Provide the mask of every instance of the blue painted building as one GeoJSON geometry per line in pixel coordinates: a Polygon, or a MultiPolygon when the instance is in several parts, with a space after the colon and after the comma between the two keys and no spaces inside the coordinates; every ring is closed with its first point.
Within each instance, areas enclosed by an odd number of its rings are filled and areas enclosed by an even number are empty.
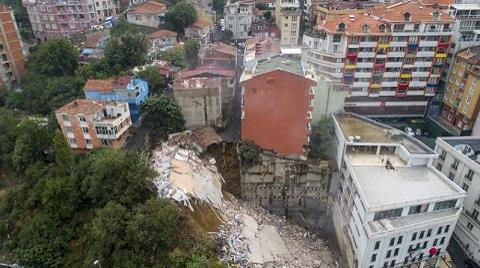
{"type": "Polygon", "coordinates": [[[140,118],[141,112],[140,105],[148,99],[149,91],[149,85],[145,80],[139,79],[135,79],[130,76],[121,76],[114,79],[92,80],[88,80],[83,90],[84,90],[86,99],[128,102],[129,105],[131,117],[134,123],[140,118]]]}

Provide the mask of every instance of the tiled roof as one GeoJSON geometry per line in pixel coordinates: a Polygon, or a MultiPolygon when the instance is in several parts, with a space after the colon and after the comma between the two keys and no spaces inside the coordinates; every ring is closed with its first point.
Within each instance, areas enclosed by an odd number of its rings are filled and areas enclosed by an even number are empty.
{"type": "Polygon", "coordinates": [[[232,78],[235,77],[235,70],[233,67],[229,66],[225,66],[218,64],[206,64],[197,67],[193,69],[187,70],[180,73],[180,77],[183,78],[188,78],[200,76],[216,76],[232,78]]]}
{"type": "Polygon", "coordinates": [[[455,3],[455,0],[420,0],[420,2],[424,5],[430,5],[434,6],[436,5],[443,6],[447,6],[455,3]]]}
{"type": "Polygon", "coordinates": [[[107,102],[107,101],[96,100],[78,99],[77,99],[65,105],[57,110],[56,113],[74,113],[72,114],[82,113],[88,115],[88,114],[92,114],[102,109],[107,102]]]}
{"type": "Polygon", "coordinates": [[[148,37],[151,39],[166,37],[176,37],[177,35],[177,33],[172,31],[166,30],[160,30],[149,34],[148,37]]]}
{"type": "Polygon", "coordinates": [[[211,23],[208,21],[204,19],[200,18],[196,20],[190,27],[194,28],[198,28],[202,29],[206,27],[211,26],[211,23]]]}
{"type": "Polygon", "coordinates": [[[148,1],[140,5],[133,7],[130,11],[129,9],[128,13],[135,14],[155,14],[164,13],[167,9],[166,5],[158,2],[152,1],[148,1]]]}
{"type": "Polygon", "coordinates": [[[196,78],[176,79],[174,82],[174,90],[191,89],[212,88],[220,88],[221,86],[221,78],[215,78],[200,77],[196,78]]]}
{"type": "Polygon", "coordinates": [[[85,85],[83,89],[85,91],[91,91],[110,92],[115,88],[126,88],[128,84],[131,80],[131,76],[126,75],[124,76],[120,76],[115,79],[89,79],[85,85]]]}
{"type": "Polygon", "coordinates": [[[237,49],[233,46],[228,45],[222,42],[218,42],[208,46],[206,49],[207,51],[209,50],[216,51],[235,56],[236,54],[237,49]]]}
{"type": "Polygon", "coordinates": [[[337,32],[340,24],[343,23],[345,26],[345,33],[362,33],[364,25],[368,25],[368,34],[375,33],[381,33],[380,28],[382,24],[386,26],[384,31],[389,31],[389,27],[387,26],[381,21],[370,16],[366,14],[356,14],[352,15],[340,15],[334,18],[325,21],[321,24],[315,27],[319,29],[325,30],[331,32],[337,32]]]}
{"type": "Polygon", "coordinates": [[[438,22],[452,22],[453,20],[446,11],[433,8],[432,6],[427,6],[423,5],[416,1],[411,1],[409,2],[402,2],[388,6],[376,6],[373,10],[373,15],[378,16],[382,19],[386,21],[393,22],[405,22],[405,14],[406,12],[410,13],[410,22],[424,22],[435,21],[434,16],[433,17],[434,12],[439,12],[440,16],[438,22]]]}

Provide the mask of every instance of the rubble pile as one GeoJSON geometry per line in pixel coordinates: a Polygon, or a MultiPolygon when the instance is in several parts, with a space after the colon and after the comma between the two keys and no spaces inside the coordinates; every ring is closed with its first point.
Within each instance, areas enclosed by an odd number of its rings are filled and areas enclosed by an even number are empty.
{"type": "Polygon", "coordinates": [[[224,224],[222,224],[219,231],[215,236],[218,241],[225,241],[221,248],[221,261],[239,264],[242,267],[316,267],[320,268],[327,267],[339,267],[332,252],[326,242],[298,226],[290,224],[283,218],[271,214],[262,208],[242,201],[238,201],[232,197],[224,201],[221,208],[224,218],[224,224]],[[260,229],[270,229],[274,228],[278,233],[283,241],[273,243],[277,249],[269,252],[277,253],[274,259],[264,258],[262,263],[256,256],[267,249],[248,249],[252,245],[243,230],[245,224],[244,215],[248,215],[256,221],[260,229]],[[282,244],[284,244],[288,254],[286,254],[281,250],[282,244]]]}
{"type": "Polygon", "coordinates": [[[194,150],[181,148],[177,145],[163,143],[161,147],[156,149],[152,153],[151,165],[155,169],[159,175],[154,180],[159,196],[165,198],[169,198],[181,203],[193,210],[191,201],[204,202],[208,203],[216,208],[220,208],[223,196],[221,190],[221,184],[223,179],[217,170],[214,159],[204,160],[199,158],[194,150]]]}

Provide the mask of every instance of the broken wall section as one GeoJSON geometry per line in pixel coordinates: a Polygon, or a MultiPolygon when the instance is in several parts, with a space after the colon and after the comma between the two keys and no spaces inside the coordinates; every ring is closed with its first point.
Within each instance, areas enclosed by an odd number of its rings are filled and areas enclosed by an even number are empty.
{"type": "Polygon", "coordinates": [[[281,156],[269,151],[262,151],[261,154],[262,163],[241,170],[241,178],[242,196],[244,200],[259,204],[272,213],[286,217],[298,223],[303,225],[311,230],[323,232],[330,223],[329,208],[329,191],[332,175],[332,171],[327,162],[323,162],[307,160],[297,157],[281,156]]]}

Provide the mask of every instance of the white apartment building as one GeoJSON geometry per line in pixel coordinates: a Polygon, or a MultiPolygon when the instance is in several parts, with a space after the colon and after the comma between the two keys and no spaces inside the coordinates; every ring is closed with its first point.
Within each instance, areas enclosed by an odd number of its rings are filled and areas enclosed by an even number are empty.
{"type": "Polygon", "coordinates": [[[462,205],[466,194],[463,190],[430,164],[438,155],[425,145],[401,131],[352,113],[333,114],[337,148],[336,161],[340,171],[337,196],[334,208],[333,216],[340,247],[344,250],[350,267],[374,268],[393,267],[435,267],[438,258],[443,256],[462,209],[462,205]]]}
{"type": "Polygon", "coordinates": [[[368,13],[340,15],[318,23],[313,33],[303,34],[304,56],[304,61],[315,69],[317,74],[333,82],[344,85],[350,95],[345,99],[345,110],[372,117],[421,117],[425,115],[429,99],[436,94],[452,32],[453,18],[444,10],[436,9],[431,6],[424,6],[415,1],[407,1],[388,6],[377,5],[368,13]]]}
{"type": "Polygon", "coordinates": [[[300,31],[300,24],[302,15],[302,11],[300,7],[299,0],[276,0],[275,7],[275,21],[278,28],[280,32],[280,42],[282,46],[297,46],[299,41],[300,31]]]}
{"type": "Polygon", "coordinates": [[[467,254],[471,258],[480,263],[480,183],[480,137],[446,137],[437,139],[436,144],[435,151],[439,154],[439,158],[434,162],[435,167],[467,192],[467,196],[464,202],[464,208],[454,232],[454,236],[467,254]]]}
{"type": "Polygon", "coordinates": [[[119,6],[120,2],[119,1],[107,0],[92,0],[92,4],[94,9],[95,14],[95,18],[98,23],[102,23],[108,17],[117,15],[119,12],[119,6]]]}
{"type": "Polygon", "coordinates": [[[238,40],[244,40],[248,39],[251,35],[251,26],[254,19],[255,13],[255,2],[248,0],[246,1],[239,1],[234,3],[230,3],[224,6],[224,11],[225,25],[228,30],[232,31],[233,35],[233,39],[238,40]]]}

